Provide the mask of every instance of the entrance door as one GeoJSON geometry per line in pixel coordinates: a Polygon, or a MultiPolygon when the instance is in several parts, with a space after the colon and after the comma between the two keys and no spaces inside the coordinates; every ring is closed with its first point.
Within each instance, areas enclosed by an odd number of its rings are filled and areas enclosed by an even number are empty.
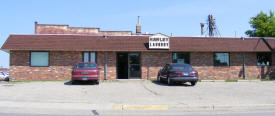
{"type": "Polygon", "coordinates": [[[138,78],[141,78],[141,73],[140,58],[140,54],[138,53],[117,53],[117,78],[120,79],[138,78]]]}
{"type": "Polygon", "coordinates": [[[140,54],[138,53],[130,53],[128,54],[129,70],[129,78],[139,78],[141,77],[141,73],[140,60],[140,54]]]}
{"type": "Polygon", "coordinates": [[[120,79],[128,79],[128,53],[118,53],[117,56],[117,78],[120,79]]]}

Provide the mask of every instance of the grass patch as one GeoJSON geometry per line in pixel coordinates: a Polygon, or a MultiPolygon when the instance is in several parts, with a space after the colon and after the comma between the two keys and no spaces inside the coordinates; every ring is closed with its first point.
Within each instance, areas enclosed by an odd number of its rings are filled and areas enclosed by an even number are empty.
{"type": "Polygon", "coordinates": [[[275,81],[275,79],[271,78],[273,79],[261,79],[261,81],[275,81]]]}
{"type": "Polygon", "coordinates": [[[100,80],[100,82],[121,82],[118,80],[100,80]]]}
{"type": "Polygon", "coordinates": [[[65,81],[63,82],[67,81],[71,81],[71,79],[67,79],[69,80],[13,80],[8,82],[10,83],[14,83],[27,82],[56,82],[65,81]]]}
{"type": "Polygon", "coordinates": [[[238,80],[225,80],[225,82],[238,82],[238,80]]]}
{"type": "Polygon", "coordinates": [[[151,79],[147,79],[152,82],[157,82],[157,79],[153,78],[149,78],[151,79]]]}

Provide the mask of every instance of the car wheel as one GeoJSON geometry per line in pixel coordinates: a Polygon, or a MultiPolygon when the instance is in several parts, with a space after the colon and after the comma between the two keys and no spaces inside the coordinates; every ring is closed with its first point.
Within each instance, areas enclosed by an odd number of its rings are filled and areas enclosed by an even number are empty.
{"type": "Polygon", "coordinates": [[[71,83],[72,85],[76,84],[76,81],[72,80],[71,83]]]}
{"type": "Polygon", "coordinates": [[[195,86],[197,82],[195,81],[193,82],[191,82],[191,86],[195,86]]]}
{"type": "Polygon", "coordinates": [[[96,79],[95,84],[99,84],[99,80],[97,80],[96,79]]]}
{"type": "Polygon", "coordinates": [[[5,81],[9,81],[9,78],[6,78],[5,81]]]}
{"type": "Polygon", "coordinates": [[[161,81],[159,74],[158,73],[157,80],[158,82],[162,82],[161,81]]]}
{"type": "Polygon", "coordinates": [[[169,78],[167,78],[167,83],[168,85],[172,85],[173,83],[171,79],[169,78]]]}

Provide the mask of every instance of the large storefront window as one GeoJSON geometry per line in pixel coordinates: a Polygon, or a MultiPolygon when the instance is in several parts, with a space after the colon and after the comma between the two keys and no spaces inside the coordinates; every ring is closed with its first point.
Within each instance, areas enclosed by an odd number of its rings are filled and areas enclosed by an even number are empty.
{"type": "Polygon", "coordinates": [[[257,53],[257,65],[262,66],[270,66],[271,64],[271,53],[257,53]]]}
{"type": "Polygon", "coordinates": [[[172,63],[183,63],[190,64],[190,53],[184,53],[176,52],[178,53],[173,53],[172,56],[172,63]]]}
{"type": "Polygon", "coordinates": [[[214,66],[229,66],[229,53],[214,53],[214,66]]]}
{"type": "Polygon", "coordinates": [[[96,64],[96,53],[94,52],[83,52],[83,62],[95,62],[96,64]]]}
{"type": "Polygon", "coordinates": [[[31,52],[30,55],[31,56],[30,59],[30,66],[49,66],[49,52],[31,52]]]}

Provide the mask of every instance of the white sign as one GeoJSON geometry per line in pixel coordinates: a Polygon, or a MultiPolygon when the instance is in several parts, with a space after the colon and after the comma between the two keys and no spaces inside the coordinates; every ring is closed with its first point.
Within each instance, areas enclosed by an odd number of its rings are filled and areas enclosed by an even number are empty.
{"type": "Polygon", "coordinates": [[[170,47],[169,38],[170,40],[169,36],[167,36],[159,33],[154,35],[153,35],[149,37],[149,49],[168,49],[170,48],[169,45],[170,47]]]}

